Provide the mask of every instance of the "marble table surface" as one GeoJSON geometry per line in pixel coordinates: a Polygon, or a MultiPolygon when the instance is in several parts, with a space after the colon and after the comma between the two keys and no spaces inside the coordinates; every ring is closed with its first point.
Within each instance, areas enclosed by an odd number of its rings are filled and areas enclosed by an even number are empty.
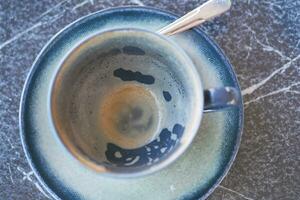
{"type": "MultiPolygon", "coordinates": [[[[227,55],[233,65],[236,72],[241,86],[245,104],[245,126],[240,149],[236,159],[229,173],[220,185],[208,199],[213,200],[223,199],[232,200],[275,199],[297,200],[300,196],[300,0],[235,0],[231,10],[224,15],[202,25],[201,29],[214,38],[227,55]]],[[[132,5],[151,6],[168,10],[181,15],[205,1],[199,0],[43,0],[0,0],[0,199],[9,200],[34,200],[52,199],[35,178],[25,158],[20,141],[18,123],[18,115],[21,92],[25,79],[35,58],[44,45],[52,36],[66,25],[84,15],[106,8],[124,5],[132,5]]]]}

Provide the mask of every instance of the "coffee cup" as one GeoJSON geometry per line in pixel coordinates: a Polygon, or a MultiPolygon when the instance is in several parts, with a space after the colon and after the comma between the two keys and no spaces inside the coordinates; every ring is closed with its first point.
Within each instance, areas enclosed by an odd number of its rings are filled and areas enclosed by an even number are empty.
{"type": "Polygon", "coordinates": [[[193,62],[181,47],[167,37],[150,31],[137,29],[114,29],[98,33],[85,39],[67,54],[53,78],[49,98],[49,112],[51,116],[51,122],[60,141],[78,161],[99,173],[112,177],[135,177],[152,173],[162,169],[176,160],[190,145],[200,126],[204,112],[220,111],[231,108],[237,105],[241,98],[236,88],[228,87],[204,89],[199,75],[193,62]]]}

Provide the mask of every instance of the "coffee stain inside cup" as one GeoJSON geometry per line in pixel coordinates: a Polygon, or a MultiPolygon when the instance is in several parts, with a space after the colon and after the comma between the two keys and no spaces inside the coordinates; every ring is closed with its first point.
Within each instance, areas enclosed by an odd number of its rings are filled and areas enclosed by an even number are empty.
{"type": "Polygon", "coordinates": [[[102,101],[100,108],[99,121],[100,129],[102,132],[111,142],[124,148],[133,149],[144,145],[150,142],[155,138],[159,131],[158,131],[160,120],[159,105],[154,95],[145,87],[134,84],[129,84],[127,85],[123,85],[111,91],[102,101]]]}

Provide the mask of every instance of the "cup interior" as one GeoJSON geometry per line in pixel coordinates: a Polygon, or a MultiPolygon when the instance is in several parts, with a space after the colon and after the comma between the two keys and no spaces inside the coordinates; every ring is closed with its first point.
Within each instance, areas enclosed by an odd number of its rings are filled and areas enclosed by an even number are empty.
{"type": "Polygon", "coordinates": [[[192,62],[186,54],[174,43],[167,38],[148,31],[133,29],[120,29],[99,33],[85,40],[68,54],[54,77],[50,97],[51,118],[57,134],[68,150],[80,161],[98,171],[116,175],[143,174],[158,170],[175,160],[189,145],[197,131],[202,116],[203,106],[203,91],[200,79],[192,62]]]}

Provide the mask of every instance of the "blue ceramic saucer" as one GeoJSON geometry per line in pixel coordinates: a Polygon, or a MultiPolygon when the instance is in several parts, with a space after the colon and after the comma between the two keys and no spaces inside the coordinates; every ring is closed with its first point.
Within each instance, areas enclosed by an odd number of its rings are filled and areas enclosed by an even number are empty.
{"type": "MultiPolygon", "coordinates": [[[[219,112],[205,114],[202,123],[201,127],[192,144],[184,154],[172,165],[156,173],[143,177],[131,179],[116,179],[103,176],[83,165],[70,154],[62,145],[51,128],[47,104],[51,79],[66,54],[83,40],[98,32],[116,28],[140,28],[155,31],[177,18],[172,14],[151,8],[133,7],[124,7],[97,12],[81,19],[71,24],[55,36],[40,53],[33,66],[25,85],[21,101],[20,124],[22,143],[28,160],[35,174],[46,189],[55,199],[71,199],[94,200],[98,199],[121,200],[127,199],[134,200],[142,200],[195,199],[205,199],[217,187],[228,171],[237,153],[241,137],[243,118],[243,109],[242,102],[238,107],[219,112]]],[[[228,61],[222,52],[204,33],[197,29],[194,29],[170,38],[180,45],[193,60],[201,77],[205,88],[231,86],[239,89],[238,83],[232,68],[228,61]]]]}

